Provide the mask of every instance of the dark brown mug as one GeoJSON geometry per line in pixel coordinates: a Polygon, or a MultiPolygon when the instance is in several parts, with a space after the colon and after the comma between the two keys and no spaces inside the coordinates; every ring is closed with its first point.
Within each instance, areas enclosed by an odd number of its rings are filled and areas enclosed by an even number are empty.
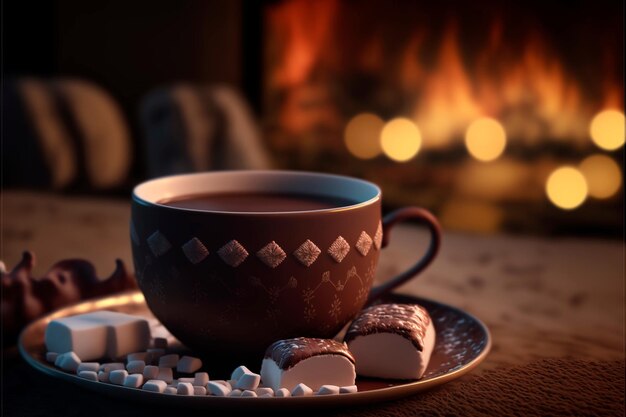
{"type": "Polygon", "coordinates": [[[359,179],[344,176],[292,171],[223,171],[165,177],[144,182],[134,189],[132,199],[132,216],[130,228],[134,263],[138,283],[152,312],[182,343],[205,355],[226,358],[259,358],[271,343],[280,339],[301,336],[328,338],[335,336],[365,305],[415,276],[432,262],[438,251],[441,235],[437,219],[426,210],[414,207],[404,208],[391,213],[381,220],[381,191],[375,184],[359,179]],[[165,199],[187,195],[226,192],[267,192],[289,194],[310,194],[332,198],[348,198],[356,203],[348,206],[306,211],[272,212],[231,212],[177,208],[159,203],[165,199]],[[372,288],[380,250],[387,245],[390,230],[398,221],[416,219],[428,227],[431,236],[428,250],[413,267],[383,284],[372,288]]]}

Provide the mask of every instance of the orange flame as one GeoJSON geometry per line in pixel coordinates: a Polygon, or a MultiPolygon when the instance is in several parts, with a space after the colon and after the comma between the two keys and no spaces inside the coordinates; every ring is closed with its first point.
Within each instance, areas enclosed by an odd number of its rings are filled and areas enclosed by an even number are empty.
{"type": "MultiPolygon", "coordinates": [[[[268,14],[272,41],[269,53],[270,87],[298,91],[313,84],[312,76],[318,68],[340,80],[342,69],[333,68],[339,55],[351,57],[343,60],[364,73],[381,73],[386,82],[384,94],[389,94],[389,87],[397,88],[396,93],[414,97],[414,101],[408,109],[398,109],[397,117],[407,113],[416,122],[422,134],[424,149],[435,148],[462,141],[466,130],[472,122],[481,117],[494,118],[501,122],[510,141],[531,145],[543,140],[567,140],[576,145],[588,144],[588,126],[595,113],[604,108],[623,108],[623,87],[614,81],[615,77],[599,75],[597,83],[603,97],[595,97],[583,88],[578,80],[558,58],[556,53],[538,32],[530,32],[524,44],[516,47],[505,39],[503,20],[494,20],[483,48],[470,57],[463,53],[456,22],[449,23],[436,47],[437,51],[432,64],[421,55],[428,40],[426,29],[420,26],[406,39],[387,39],[380,36],[362,44],[357,50],[339,50],[341,44],[338,40],[350,35],[341,27],[342,7],[350,7],[336,0],[290,0],[271,7],[268,14]],[[400,52],[390,56],[390,42],[406,42],[400,52]]],[[[291,133],[327,121],[337,121],[327,113],[335,111],[328,105],[324,113],[313,107],[299,104],[286,106],[281,119],[291,127],[291,133]],[[290,123],[287,119],[307,120],[302,123],[290,123]],[[320,115],[302,116],[307,111],[320,115]]],[[[323,87],[329,91],[334,87],[329,83],[323,87]]],[[[337,109],[337,118],[344,117],[337,109]]],[[[285,103],[294,101],[288,97],[285,103]]]]}
{"type": "Polygon", "coordinates": [[[419,127],[423,132],[425,146],[439,146],[447,144],[450,139],[462,137],[463,132],[471,122],[474,119],[482,114],[482,110],[474,96],[472,84],[463,64],[460,54],[457,39],[457,29],[454,23],[446,32],[441,43],[439,55],[434,68],[424,79],[424,94],[416,106],[415,116],[419,127]]]}
{"type": "Polygon", "coordinates": [[[277,61],[277,69],[272,78],[272,84],[279,85],[295,85],[305,82],[310,74],[314,65],[320,58],[323,46],[327,42],[337,10],[337,0],[318,0],[314,1],[288,1],[268,10],[268,18],[271,30],[275,30],[273,38],[282,42],[276,49],[275,54],[270,51],[271,58],[277,61]]]}

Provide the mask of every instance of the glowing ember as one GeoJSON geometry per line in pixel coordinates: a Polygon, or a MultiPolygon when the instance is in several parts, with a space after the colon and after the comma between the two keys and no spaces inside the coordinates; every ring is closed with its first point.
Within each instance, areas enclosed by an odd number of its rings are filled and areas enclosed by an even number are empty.
{"type": "Polygon", "coordinates": [[[360,159],[370,159],[378,156],[381,152],[380,136],[384,125],[384,121],[374,114],[364,113],[351,118],[345,129],[344,138],[346,146],[350,153],[360,159]]]}
{"type": "Polygon", "coordinates": [[[587,196],[588,190],[587,184],[585,178],[581,172],[575,168],[569,167],[562,167],[555,170],[549,177],[546,184],[546,192],[551,202],[557,207],[568,210],[576,208],[584,202],[587,196]]]}
{"type": "Polygon", "coordinates": [[[606,150],[615,150],[625,144],[625,128],[626,120],[624,115],[622,112],[615,110],[606,110],[597,114],[593,119],[590,128],[590,134],[592,139],[597,146],[606,150]]]}
{"type": "Polygon", "coordinates": [[[475,158],[481,161],[491,161],[497,159],[504,151],[506,144],[506,134],[503,128],[498,121],[490,118],[481,118],[472,123],[468,129],[466,134],[465,141],[466,146],[470,154],[475,158]]]}
{"type": "Polygon", "coordinates": [[[580,169],[586,178],[589,190],[589,195],[595,198],[602,199],[611,197],[620,189],[622,182],[622,174],[619,166],[613,159],[604,155],[598,154],[587,157],[580,165],[580,169]]]}
{"type": "Polygon", "coordinates": [[[404,162],[409,160],[415,156],[419,150],[422,142],[420,132],[417,126],[411,120],[404,118],[397,118],[388,122],[383,128],[380,139],[382,148],[386,156],[395,161],[400,162],[404,162]]]}

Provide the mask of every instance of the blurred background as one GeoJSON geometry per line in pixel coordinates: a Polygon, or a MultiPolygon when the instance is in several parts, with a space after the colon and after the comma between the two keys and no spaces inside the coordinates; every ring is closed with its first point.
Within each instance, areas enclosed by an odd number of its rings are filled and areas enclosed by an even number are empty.
{"type": "Polygon", "coordinates": [[[378,183],[384,191],[385,210],[406,205],[424,206],[437,214],[446,229],[466,232],[623,237],[624,109],[624,2],[603,0],[501,2],[488,0],[468,2],[309,0],[257,1],[230,0],[151,1],[3,0],[3,97],[2,168],[4,188],[45,190],[63,194],[95,195],[127,200],[133,184],[151,177],[189,171],[273,168],[322,171],[361,177],[378,183]]]}

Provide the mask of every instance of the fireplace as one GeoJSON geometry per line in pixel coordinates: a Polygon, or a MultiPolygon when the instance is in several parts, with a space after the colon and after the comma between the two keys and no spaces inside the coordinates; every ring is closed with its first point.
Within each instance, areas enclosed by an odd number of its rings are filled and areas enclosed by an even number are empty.
{"type": "MultiPolygon", "coordinates": [[[[243,147],[248,157],[266,145],[268,166],[339,173],[366,178],[381,185],[387,209],[407,205],[425,206],[437,214],[446,228],[482,232],[518,231],[554,234],[623,236],[624,117],[623,2],[602,0],[500,2],[495,0],[464,2],[316,0],[109,1],[101,3],[67,0],[47,3],[36,17],[30,1],[7,2],[6,32],[14,34],[5,47],[6,97],[13,81],[35,76],[58,105],[58,81],[71,76],[95,84],[120,105],[130,153],[112,158],[117,163],[128,161],[113,192],[126,197],[132,185],[152,175],[171,173],[167,170],[226,169],[246,165],[240,151],[230,159],[218,157],[228,152],[206,145],[235,138],[240,142],[260,145],[243,147]],[[225,108],[204,87],[224,86],[241,94],[241,100],[229,100],[231,114],[247,115],[226,135],[217,108],[225,108]],[[167,113],[158,106],[181,102],[180,91],[195,91],[209,111],[202,112],[192,105],[167,113]],[[185,108],[196,125],[178,129],[185,108]],[[165,151],[145,151],[151,143],[166,143],[165,151]],[[247,110],[246,101],[255,109],[260,130],[247,110]],[[197,139],[205,145],[189,150],[184,147],[197,139]],[[169,127],[168,141],[158,141],[169,127]],[[35,22],[25,32],[23,21],[35,22]],[[177,99],[158,101],[171,93],[177,99]],[[162,170],[151,169],[155,158],[162,170]],[[242,142],[242,130],[252,139],[242,142]]],[[[15,147],[8,162],[23,160],[15,154],[41,142],[17,95],[2,108],[25,117],[4,117],[15,147]]],[[[8,183],[37,184],[49,177],[21,163],[20,170],[9,170],[8,183]]],[[[104,190],[84,186],[83,176],[76,174],[75,192],[97,193],[104,190]]],[[[98,129],[92,139],[111,150],[111,141],[98,129]]],[[[88,121],[96,123],[101,111],[82,111],[88,121]]],[[[62,161],[60,149],[51,149],[49,160],[62,161]]],[[[77,131],[65,142],[81,145],[77,131]]],[[[110,154],[94,151],[95,159],[105,160],[110,154]]],[[[47,167],[43,157],[36,167],[47,167]]],[[[61,173],[70,165],[59,163],[61,173]]]]}
{"type": "Polygon", "coordinates": [[[263,100],[264,128],[270,146],[284,168],[330,171],[359,176],[380,183],[388,206],[423,205],[438,213],[446,227],[482,232],[521,230],[554,233],[620,234],[623,214],[622,194],[624,126],[623,99],[623,6],[617,2],[529,2],[514,4],[486,1],[449,5],[423,1],[405,2],[326,0],[285,0],[263,6],[263,100]]]}

